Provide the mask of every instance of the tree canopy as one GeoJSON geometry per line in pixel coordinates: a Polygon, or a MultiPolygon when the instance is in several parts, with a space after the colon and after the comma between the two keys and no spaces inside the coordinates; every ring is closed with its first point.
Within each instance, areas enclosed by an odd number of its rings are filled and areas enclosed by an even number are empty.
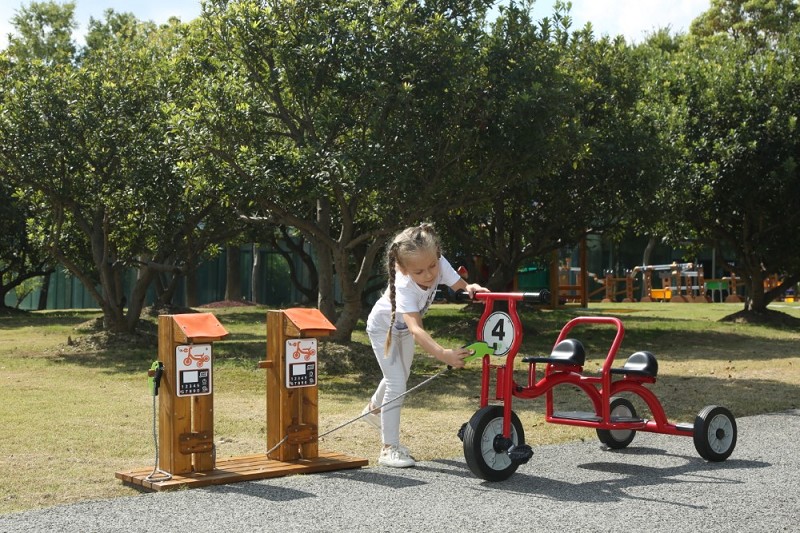
{"type": "Polygon", "coordinates": [[[490,22],[486,16],[490,0],[384,2],[373,0],[208,0],[199,19],[186,24],[174,19],[161,27],[112,10],[91,21],[85,47],[73,43],[74,3],[34,2],[20,10],[13,21],[16,31],[0,58],[0,133],[1,219],[14,222],[0,243],[0,268],[9,266],[15,246],[29,250],[27,262],[15,263],[14,271],[31,271],[58,262],[83,282],[103,309],[107,327],[123,332],[135,329],[147,290],[154,286],[165,301],[205,253],[242,240],[247,225],[273,225],[275,235],[298,235],[317,274],[317,305],[337,326],[340,338],[347,339],[362,314],[363,293],[372,284],[386,239],[406,226],[433,219],[446,228],[453,254],[481,255],[492,260],[491,288],[507,288],[518,268],[594,231],[617,237],[625,231],[718,249],[749,288],[746,309],[760,311],[784,288],[800,280],[799,216],[790,201],[798,196],[798,3],[790,0],[715,0],[685,36],[658,30],[639,46],[618,37],[595,38],[591,25],[573,30],[567,2],[556,2],[552,16],[533,21],[530,1],[508,2],[490,22]],[[760,289],[767,274],[782,274],[785,285],[769,293],[760,289]],[[124,286],[122,274],[132,268],[138,273],[132,287],[124,286]]]}
{"type": "Polygon", "coordinates": [[[664,100],[654,103],[666,116],[663,142],[674,150],[673,166],[664,186],[662,232],[675,242],[690,241],[697,246],[712,246],[726,256],[728,269],[742,279],[747,288],[745,308],[752,311],[763,312],[768,303],[800,280],[800,255],[795,245],[800,226],[800,213],[787,207],[787,200],[800,197],[798,116],[800,112],[800,43],[796,29],[786,32],[785,21],[766,15],[775,12],[798,13],[796,2],[744,2],[732,1],[714,3],[714,7],[693,25],[693,34],[682,41],[678,49],[666,55],[653,81],[664,100]],[[782,275],[783,284],[771,291],[764,292],[764,279],[770,275],[782,275]]]}

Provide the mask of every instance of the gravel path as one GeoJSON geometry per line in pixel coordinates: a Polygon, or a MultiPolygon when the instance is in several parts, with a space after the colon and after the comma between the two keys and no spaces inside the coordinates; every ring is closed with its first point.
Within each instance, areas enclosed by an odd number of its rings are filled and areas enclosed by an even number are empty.
{"type": "Polygon", "coordinates": [[[171,532],[240,531],[320,532],[341,531],[575,531],[800,531],[800,409],[785,412],[738,419],[738,444],[732,456],[723,463],[707,463],[696,454],[691,438],[640,433],[625,451],[606,451],[595,440],[534,448],[534,457],[505,482],[488,483],[472,476],[462,457],[420,463],[415,469],[397,470],[380,467],[290,477],[171,492],[145,494],[105,501],[94,501],[0,516],[0,532],[54,531],[167,531],[171,532]]]}

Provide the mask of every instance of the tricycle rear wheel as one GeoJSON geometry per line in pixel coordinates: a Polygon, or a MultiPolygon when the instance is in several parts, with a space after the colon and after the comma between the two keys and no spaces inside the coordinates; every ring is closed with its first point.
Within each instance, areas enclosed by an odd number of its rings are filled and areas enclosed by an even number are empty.
{"type": "MultiPolygon", "coordinates": [[[[464,428],[463,441],[464,454],[468,466],[476,476],[488,481],[501,481],[509,478],[518,469],[518,464],[513,463],[506,450],[497,449],[497,443],[502,441],[503,433],[503,406],[491,405],[480,409],[471,418],[464,428]]],[[[517,415],[512,410],[511,415],[511,432],[510,439],[514,446],[524,446],[524,431],[517,415]]]]}
{"type": "Polygon", "coordinates": [[[737,428],[734,416],[727,408],[713,405],[706,407],[697,415],[694,426],[694,444],[699,455],[707,460],[716,462],[723,461],[729,457],[735,448],[737,437],[737,428]]]}
{"type": "MultiPolygon", "coordinates": [[[[608,447],[614,449],[622,449],[628,446],[632,441],[636,434],[636,430],[613,430],[595,429],[599,440],[608,447]]],[[[630,401],[623,397],[616,396],[611,398],[610,405],[610,414],[611,418],[620,418],[633,419],[637,418],[637,414],[633,405],[630,401]]]]}

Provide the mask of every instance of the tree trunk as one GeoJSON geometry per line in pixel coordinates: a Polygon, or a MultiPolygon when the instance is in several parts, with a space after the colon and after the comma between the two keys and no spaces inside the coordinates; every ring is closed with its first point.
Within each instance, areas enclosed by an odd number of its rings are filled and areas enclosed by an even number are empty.
{"type": "Polygon", "coordinates": [[[336,323],[337,332],[334,336],[335,340],[342,342],[349,342],[352,338],[352,333],[356,326],[361,315],[362,305],[360,295],[355,298],[349,297],[344,300],[340,315],[336,323]]]}
{"type": "Polygon", "coordinates": [[[150,285],[155,274],[151,268],[143,267],[137,271],[137,279],[131,291],[130,299],[127,303],[129,307],[125,316],[125,331],[128,333],[135,333],[141,314],[147,294],[147,290],[150,285]]]}
{"type": "Polygon", "coordinates": [[[745,276],[746,297],[744,302],[745,310],[749,312],[758,313],[762,313],[766,311],[768,301],[765,295],[764,288],[764,275],[760,268],[756,267],[748,270],[745,276]]]}
{"type": "Polygon", "coordinates": [[[258,303],[258,288],[259,290],[258,278],[260,263],[260,259],[259,248],[257,244],[253,242],[252,247],[252,258],[250,292],[250,298],[253,303],[258,303]]]}
{"type": "Polygon", "coordinates": [[[514,266],[504,263],[498,264],[487,283],[487,288],[494,292],[503,292],[511,290],[516,273],[516,269],[514,266]]]}
{"type": "Polygon", "coordinates": [[[195,268],[194,259],[191,259],[189,264],[187,264],[187,271],[185,277],[185,305],[189,307],[197,307],[199,304],[197,274],[197,269],[195,268]]]}
{"type": "Polygon", "coordinates": [[[37,308],[37,310],[43,310],[47,309],[48,300],[48,296],[51,279],[52,274],[48,274],[43,277],[43,281],[41,287],[37,308]]]}
{"type": "MultiPolygon", "coordinates": [[[[332,323],[337,324],[336,315],[334,274],[334,259],[331,251],[328,247],[324,246],[316,239],[310,239],[317,252],[318,294],[318,309],[332,323]]],[[[329,235],[331,218],[331,207],[327,199],[322,198],[317,200],[317,224],[325,233],[329,235]]]]}
{"type": "MultiPolygon", "coordinates": [[[[642,265],[649,265],[651,260],[651,256],[657,242],[655,237],[651,236],[648,241],[643,253],[642,265]]],[[[648,295],[646,293],[646,289],[644,281],[641,283],[640,300],[648,295]]],[[[644,273],[642,273],[643,279],[644,280],[644,273]]]]}
{"type": "Polygon", "coordinates": [[[329,249],[322,247],[317,247],[318,294],[318,300],[317,304],[318,308],[327,319],[336,324],[335,282],[334,284],[334,265],[329,249]]]}
{"type": "Polygon", "coordinates": [[[349,342],[352,337],[352,332],[355,328],[360,317],[362,308],[361,293],[361,287],[353,279],[348,264],[350,259],[349,254],[346,249],[340,248],[333,252],[337,275],[339,277],[342,293],[342,306],[341,311],[335,323],[337,330],[333,337],[338,341],[343,342],[349,342]]]}
{"type": "Polygon", "coordinates": [[[240,267],[241,263],[240,256],[240,250],[239,246],[233,245],[228,245],[227,250],[227,254],[226,265],[227,269],[226,274],[226,283],[225,300],[232,301],[238,301],[242,300],[242,288],[240,272],[240,267]]]}
{"type": "MultiPolygon", "coordinates": [[[[175,304],[174,300],[177,289],[184,275],[180,273],[174,273],[169,275],[169,282],[163,289],[163,291],[160,297],[160,303],[167,306],[175,304]]],[[[159,280],[161,276],[154,276],[154,281],[157,277],[159,280]]]]}

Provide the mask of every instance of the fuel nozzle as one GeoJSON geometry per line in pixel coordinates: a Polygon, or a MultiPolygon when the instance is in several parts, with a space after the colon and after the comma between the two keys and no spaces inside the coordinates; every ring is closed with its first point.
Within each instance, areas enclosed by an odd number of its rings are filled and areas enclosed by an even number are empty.
{"type": "Polygon", "coordinates": [[[163,363],[159,361],[152,362],[152,364],[148,373],[148,382],[150,391],[153,396],[157,396],[159,389],[164,367],[163,363]]]}

